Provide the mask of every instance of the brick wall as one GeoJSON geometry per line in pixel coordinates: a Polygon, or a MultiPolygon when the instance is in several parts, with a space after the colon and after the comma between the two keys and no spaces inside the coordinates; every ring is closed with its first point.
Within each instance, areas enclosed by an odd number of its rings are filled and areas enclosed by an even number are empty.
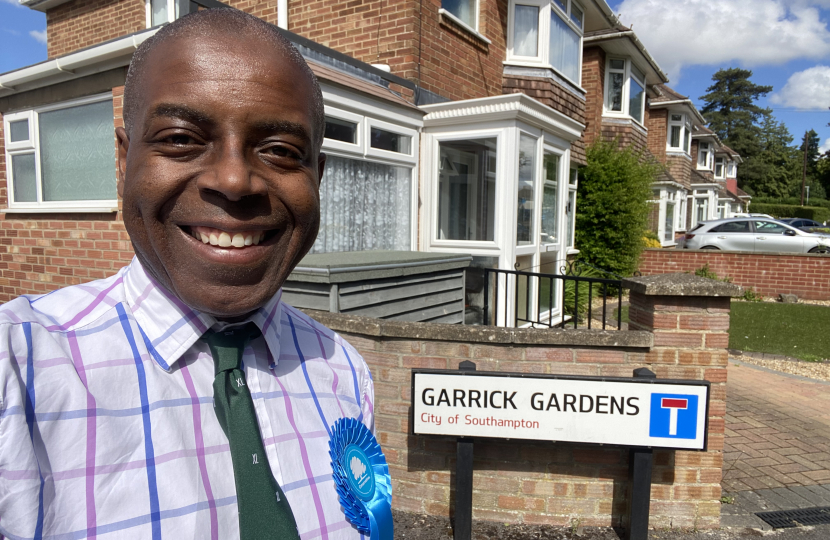
{"type": "MultiPolygon", "coordinates": [[[[96,213],[82,214],[60,213],[49,214],[0,213],[0,304],[23,294],[43,294],[61,287],[103,278],[113,274],[131,261],[133,250],[119,213],[96,213]]],[[[2,115],[0,115],[0,206],[7,206],[7,183],[2,125],[2,115]]],[[[122,113],[123,87],[113,89],[114,122],[116,127],[123,126],[122,113]]],[[[113,182],[115,182],[115,164],[113,164],[113,182]]]]}
{"type": "MultiPolygon", "coordinates": [[[[504,94],[517,93],[523,93],[556,110],[580,122],[585,124],[586,101],[558,83],[548,78],[528,77],[509,77],[505,76],[502,80],[502,90],[504,94]]],[[[583,138],[574,142],[571,146],[571,162],[586,166],[585,149],[585,143],[583,138]]]]}
{"type": "Polygon", "coordinates": [[[605,59],[605,51],[600,47],[594,46],[583,49],[582,77],[582,86],[586,91],[585,116],[585,123],[586,127],[583,136],[586,145],[592,144],[601,133],[604,93],[605,59]]]}
{"type": "Polygon", "coordinates": [[[74,0],[46,11],[47,27],[47,52],[50,59],[73,51],[146,29],[145,1],[141,0],[74,0]]]}
{"type": "Polygon", "coordinates": [[[479,33],[492,42],[487,43],[438,13],[441,6],[440,0],[417,2],[413,0],[396,0],[369,2],[337,2],[315,0],[292,3],[289,12],[289,30],[365,62],[389,64],[393,73],[418,83],[424,88],[454,100],[491,96],[501,94],[501,77],[506,48],[507,1],[502,0],[480,0],[479,33]]]}
{"type": "Polygon", "coordinates": [[[688,250],[646,249],[641,256],[639,270],[644,275],[652,275],[677,272],[692,272],[708,264],[710,270],[720,277],[730,277],[734,283],[744,287],[753,287],[754,291],[765,296],[776,296],[781,293],[795,294],[802,298],[813,300],[830,300],[830,257],[810,254],[786,254],[731,252],[711,250],[688,250]]]}
{"type": "MultiPolygon", "coordinates": [[[[631,376],[634,368],[647,366],[661,378],[709,379],[712,383],[709,429],[709,449],[705,452],[656,450],[651,499],[651,527],[718,527],[724,425],[729,306],[729,298],[659,297],[631,294],[633,324],[640,330],[654,331],[654,345],[650,350],[612,346],[591,346],[583,331],[512,330],[509,339],[504,338],[506,330],[455,326],[449,334],[442,326],[371,320],[334,314],[312,312],[316,319],[339,332],[360,351],[372,369],[375,385],[376,428],[393,478],[393,507],[401,510],[445,516],[451,513],[456,446],[454,438],[417,437],[410,434],[410,377],[412,368],[456,369],[462,360],[474,360],[478,370],[578,375],[631,376]]],[[[623,525],[628,506],[628,451],[622,448],[590,446],[568,443],[545,443],[476,441],[474,453],[473,518],[477,520],[567,526],[577,519],[585,526],[623,525]]],[[[622,344],[627,332],[613,332],[622,344]]]]}
{"type": "Polygon", "coordinates": [[[667,129],[668,121],[668,113],[666,109],[651,109],[646,121],[646,126],[648,129],[648,149],[660,163],[666,164],[667,129]]]}

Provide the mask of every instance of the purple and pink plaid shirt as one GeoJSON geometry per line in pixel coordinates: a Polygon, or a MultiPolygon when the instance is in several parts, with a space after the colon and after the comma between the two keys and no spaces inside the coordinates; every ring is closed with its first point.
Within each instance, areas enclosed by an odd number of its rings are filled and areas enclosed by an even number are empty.
{"type": "MultiPolygon", "coordinates": [[[[108,279],[62,289],[41,297],[20,297],[0,307],[0,534],[11,539],[231,539],[239,537],[235,486],[228,442],[212,410],[214,364],[206,343],[199,339],[209,328],[223,328],[213,317],[193,311],[150,278],[136,259],[130,265],[108,279]]],[[[280,293],[250,317],[263,333],[244,351],[243,364],[271,467],[294,512],[302,540],[356,538],[361,536],[345,519],[336,494],[328,452],[329,431],[337,418],[356,417],[373,431],[373,385],[365,361],[341,337],[280,301],[280,293]]]]}

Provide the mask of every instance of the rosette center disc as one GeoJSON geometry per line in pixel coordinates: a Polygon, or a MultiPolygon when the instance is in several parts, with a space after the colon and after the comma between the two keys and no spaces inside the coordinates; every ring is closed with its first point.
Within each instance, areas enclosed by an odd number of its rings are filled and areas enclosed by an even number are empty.
{"type": "Polygon", "coordinates": [[[358,446],[353,444],[348,444],[344,452],[341,465],[346,473],[347,479],[353,493],[359,498],[365,502],[372,501],[375,491],[375,483],[374,472],[368,458],[363,449],[358,446]]]}

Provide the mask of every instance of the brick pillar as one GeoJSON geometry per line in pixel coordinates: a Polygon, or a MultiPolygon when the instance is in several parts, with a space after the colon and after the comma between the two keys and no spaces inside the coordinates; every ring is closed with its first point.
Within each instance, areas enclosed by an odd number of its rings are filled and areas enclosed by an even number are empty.
{"type": "Polygon", "coordinates": [[[698,528],[719,527],[724,435],[730,304],[731,297],[742,293],[739,286],[682,273],[633,278],[625,280],[623,286],[630,289],[630,329],[651,331],[654,335],[654,347],[645,356],[645,364],[656,373],[658,378],[707,380],[711,382],[708,428],[708,450],[704,452],[682,451],[655,451],[651,514],[663,516],[658,523],[652,518],[652,527],[691,526],[698,528]]]}

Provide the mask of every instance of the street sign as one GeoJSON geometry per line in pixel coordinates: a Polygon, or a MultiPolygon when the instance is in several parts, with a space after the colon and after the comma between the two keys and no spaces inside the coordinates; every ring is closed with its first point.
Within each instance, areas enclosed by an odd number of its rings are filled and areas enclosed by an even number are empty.
{"type": "Polygon", "coordinates": [[[574,442],[613,445],[696,450],[706,450],[709,385],[708,381],[682,380],[556,376],[471,371],[413,370],[412,389],[413,433],[417,435],[442,435],[446,436],[574,442]]]}

